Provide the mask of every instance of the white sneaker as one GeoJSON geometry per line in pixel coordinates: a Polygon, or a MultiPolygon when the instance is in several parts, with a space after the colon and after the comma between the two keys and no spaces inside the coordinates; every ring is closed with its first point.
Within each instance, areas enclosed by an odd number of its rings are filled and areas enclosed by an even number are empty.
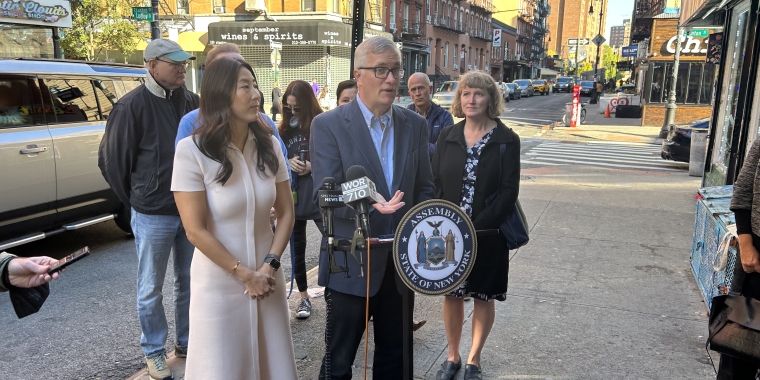
{"type": "Polygon", "coordinates": [[[309,298],[302,298],[299,304],[296,315],[296,318],[300,319],[304,319],[309,318],[311,314],[312,306],[309,298]]]}
{"type": "Polygon", "coordinates": [[[173,380],[172,374],[166,362],[165,354],[161,354],[150,358],[146,358],[147,368],[149,376],[154,380],[173,380]]]}

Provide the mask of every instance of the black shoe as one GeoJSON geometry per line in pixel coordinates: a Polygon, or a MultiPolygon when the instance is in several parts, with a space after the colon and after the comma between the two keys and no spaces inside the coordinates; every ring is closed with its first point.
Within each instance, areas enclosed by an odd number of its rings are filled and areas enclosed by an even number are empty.
{"type": "Polygon", "coordinates": [[[465,380],[482,380],[482,374],[480,368],[477,366],[472,364],[468,364],[465,366],[464,379],[465,380]]]}
{"type": "Polygon", "coordinates": [[[447,360],[441,365],[441,369],[437,372],[436,376],[436,380],[450,380],[454,378],[458,370],[460,370],[462,365],[462,361],[460,356],[458,364],[451,361],[447,360]]]}
{"type": "Polygon", "coordinates": [[[413,331],[417,331],[420,328],[426,324],[426,320],[422,320],[418,321],[414,320],[416,321],[413,321],[413,331]]]}

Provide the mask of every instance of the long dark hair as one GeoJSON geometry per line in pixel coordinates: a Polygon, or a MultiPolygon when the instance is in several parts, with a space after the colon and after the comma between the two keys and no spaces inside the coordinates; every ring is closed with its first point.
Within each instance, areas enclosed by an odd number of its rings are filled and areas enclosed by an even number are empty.
{"type": "MultiPolygon", "coordinates": [[[[193,133],[197,136],[195,143],[203,154],[222,165],[214,180],[224,185],[231,176],[233,169],[233,165],[227,154],[232,135],[229,122],[232,115],[231,107],[237,86],[239,68],[245,68],[253,74],[251,66],[245,62],[230,58],[218,58],[207,65],[201,84],[201,95],[199,115],[200,126],[193,133]]],[[[274,152],[271,129],[259,122],[253,122],[248,125],[249,131],[254,135],[257,155],[255,164],[261,177],[268,178],[267,169],[276,174],[279,162],[274,152]]]]}
{"type": "MultiPolygon", "coordinates": [[[[283,95],[282,101],[284,110],[287,110],[287,98],[291,95],[296,98],[300,110],[298,119],[300,126],[300,131],[308,141],[310,137],[310,126],[314,117],[323,112],[314,94],[311,85],[307,82],[300,79],[290,82],[283,95]]],[[[295,116],[290,112],[283,112],[283,116],[278,128],[283,140],[292,137],[299,130],[289,127],[290,120],[295,116]]]]}

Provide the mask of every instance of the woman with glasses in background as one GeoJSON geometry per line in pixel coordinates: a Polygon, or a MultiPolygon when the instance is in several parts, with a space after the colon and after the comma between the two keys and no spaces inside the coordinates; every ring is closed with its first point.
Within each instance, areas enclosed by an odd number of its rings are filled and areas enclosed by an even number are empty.
{"type": "Polygon", "coordinates": [[[322,222],[320,210],[312,198],[313,192],[313,180],[311,174],[311,165],[308,152],[309,146],[310,128],[312,121],[322,110],[309,83],[301,80],[297,80],[290,83],[283,94],[283,117],[278,128],[286,147],[291,169],[291,183],[296,219],[293,231],[294,268],[296,284],[301,295],[301,299],[296,313],[296,318],[303,319],[310,317],[312,307],[308,291],[305,257],[306,249],[306,228],[308,220],[313,220],[317,227],[322,231],[322,222]]]}

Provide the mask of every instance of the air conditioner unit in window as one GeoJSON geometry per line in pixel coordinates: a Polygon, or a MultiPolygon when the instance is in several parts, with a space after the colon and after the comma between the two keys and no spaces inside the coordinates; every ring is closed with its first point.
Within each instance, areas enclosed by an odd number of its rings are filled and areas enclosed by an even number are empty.
{"type": "Polygon", "coordinates": [[[394,31],[398,30],[396,28],[396,24],[395,22],[391,22],[390,25],[390,30],[394,31]]]}
{"type": "Polygon", "coordinates": [[[458,69],[458,65],[455,63],[454,65],[453,63],[453,68],[456,69],[458,69]]]}
{"type": "Polygon", "coordinates": [[[213,13],[226,13],[225,11],[225,7],[223,6],[215,6],[213,9],[213,13]]]}
{"type": "Polygon", "coordinates": [[[431,21],[431,17],[432,16],[428,15],[426,17],[426,22],[430,23],[431,21]]]}

